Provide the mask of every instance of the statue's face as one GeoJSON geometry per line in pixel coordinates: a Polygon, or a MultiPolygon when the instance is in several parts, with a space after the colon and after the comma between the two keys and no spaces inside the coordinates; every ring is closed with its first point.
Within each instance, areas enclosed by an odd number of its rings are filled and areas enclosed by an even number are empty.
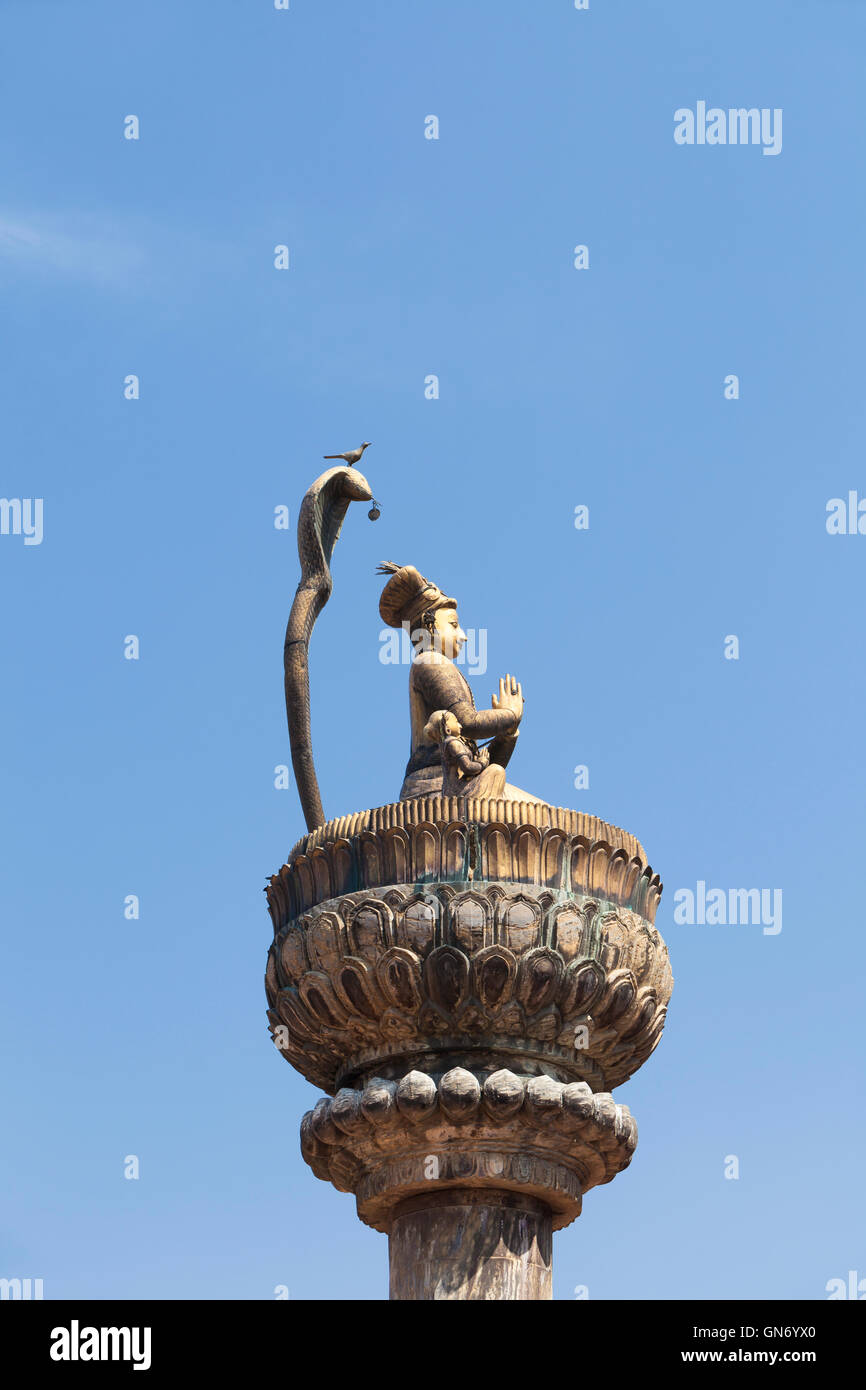
{"type": "Polygon", "coordinates": [[[437,644],[440,648],[443,655],[452,660],[456,659],[467,640],[466,635],[460,627],[456,608],[444,608],[436,611],[434,617],[434,626],[437,644]]]}

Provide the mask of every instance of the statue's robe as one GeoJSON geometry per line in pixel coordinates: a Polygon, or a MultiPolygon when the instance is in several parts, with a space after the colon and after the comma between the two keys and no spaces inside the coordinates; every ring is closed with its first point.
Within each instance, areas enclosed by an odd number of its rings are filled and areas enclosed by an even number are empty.
{"type": "MultiPolygon", "coordinates": [[[[399,800],[443,794],[444,773],[439,744],[424,742],[423,731],[432,714],[439,710],[449,710],[455,715],[465,736],[476,741],[489,738],[493,740],[489,747],[490,763],[505,768],[516,743],[518,722],[513,712],[507,709],[477,710],[470,686],[461,672],[452,661],[439,652],[430,650],[419,653],[414,659],[410,670],[409,687],[411,735],[411,751],[399,800]]],[[[536,801],[541,799],[506,784],[500,795],[509,799],[536,801]]]]}
{"type": "Polygon", "coordinates": [[[444,769],[443,796],[462,796],[481,799],[497,799],[503,797],[506,783],[505,767],[489,760],[489,750],[469,742],[462,735],[445,738],[440,744],[442,764],[444,769]]]}

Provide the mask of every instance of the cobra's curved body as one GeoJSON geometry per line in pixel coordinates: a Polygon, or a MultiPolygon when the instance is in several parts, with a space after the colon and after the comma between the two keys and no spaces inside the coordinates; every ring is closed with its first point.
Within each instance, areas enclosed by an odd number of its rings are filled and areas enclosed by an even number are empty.
{"type": "Polygon", "coordinates": [[[316,619],[330,596],[333,585],[329,563],[351,500],[372,501],[372,493],[366,479],[354,468],[342,466],[325,471],[312,485],[303,499],[298,520],[298,549],[301,566],[301,576],[287,625],[284,650],[285,696],[293,769],[308,831],[326,823],[312,753],[308,656],[309,642],[316,619]]]}

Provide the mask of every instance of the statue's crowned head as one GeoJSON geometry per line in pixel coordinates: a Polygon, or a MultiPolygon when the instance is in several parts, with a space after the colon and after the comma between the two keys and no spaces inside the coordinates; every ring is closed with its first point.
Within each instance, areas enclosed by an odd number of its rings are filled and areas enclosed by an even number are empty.
{"type": "Polygon", "coordinates": [[[387,574],[389,578],[381,595],[379,609],[381,618],[387,625],[398,628],[407,628],[414,646],[423,650],[432,648],[452,660],[456,658],[467,638],[459,626],[456,599],[446,595],[439,587],[427,579],[414,566],[400,566],[390,562],[384,562],[376,569],[379,574],[387,574]]]}

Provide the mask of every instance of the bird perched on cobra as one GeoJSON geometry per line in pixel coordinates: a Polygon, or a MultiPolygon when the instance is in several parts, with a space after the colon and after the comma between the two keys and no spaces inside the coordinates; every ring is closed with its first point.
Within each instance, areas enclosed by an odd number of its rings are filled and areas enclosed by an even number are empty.
{"type": "Polygon", "coordinates": [[[350,466],[354,466],[359,463],[366,448],[371,446],[368,440],[357,448],[340,454],[322,456],[327,460],[342,459],[350,466]]]}

